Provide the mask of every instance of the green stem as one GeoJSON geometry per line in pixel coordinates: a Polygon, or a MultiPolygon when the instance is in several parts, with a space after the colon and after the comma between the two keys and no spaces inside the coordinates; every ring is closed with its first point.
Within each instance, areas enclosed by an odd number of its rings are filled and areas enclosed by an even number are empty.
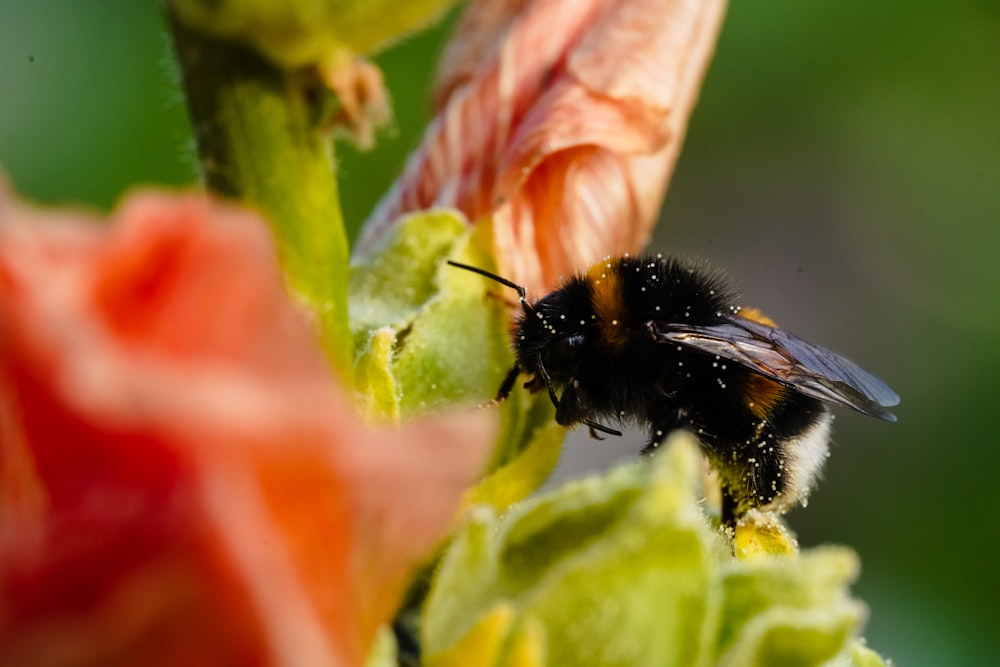
{"type": "Polygon", "coordinates": [[[318,127],[320,93],[304,74],[276,68],[247,48],[206,35],[184,25],[176,16],[169,16],[200,161],[207,188],[261,210],[272,227],[281,262],[292,290],[306,303],[318,322],[324,347],[342,378],[350,383],[352,351],[348,320],[347,295],[349,248],[339,201],[332,143],[318,127]]]}

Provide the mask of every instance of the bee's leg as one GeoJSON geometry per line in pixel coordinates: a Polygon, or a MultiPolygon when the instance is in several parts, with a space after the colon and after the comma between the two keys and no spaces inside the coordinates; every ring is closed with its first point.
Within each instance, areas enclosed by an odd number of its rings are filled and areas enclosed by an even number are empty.
{"type": "Polygon", "coordinates": [[[738,518],[738,504],[734,495],[724,486],[721,489],[722,500],[721,504],[720,517],[723,526],[727,528],[735,528],[738,518]]]}
{"type": "Polygon", "coordinates": [[[603,440],[605,439],[597,434],[600,432],[615,436],[623,436],[622,432],[602,425],[596,422],[589,420],[583,420],[583,423],[588,426],[589,432],[592,439],[603,440]]]}
{"type": "Polygon", "coordinates": [[[508,398],[513,387],[520,372],[519,367],[515,364],[505,377],[494,398],[479,405],[478,408],[486,408],[493,407],[498,405],[508,398]]]}
{"type": "Polygon", "coordinates": [[[509,395],[513,387],[520,372],[519,366],[515,364],[506,375],[491,404],[498,404],[504,401],[509,395]]]}

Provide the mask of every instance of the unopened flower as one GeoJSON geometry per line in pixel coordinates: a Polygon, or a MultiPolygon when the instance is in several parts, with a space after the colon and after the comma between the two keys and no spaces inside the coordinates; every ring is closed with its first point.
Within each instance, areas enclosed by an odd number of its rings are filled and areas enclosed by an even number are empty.
{"type": "Polygon", "coordinates": [[[436,116],[402,175],[365,225],[355,253],[370,253],[402,213],[438,206],[456,207],[472,221],[491,217],[494,248],[501,273],[534,291],[549,290],[560,276],[607,255],[637,250],[647,241],[680,147],[689,114],[714,45],[725,5],[721,0],[473,0],[443,58],[436,94],[436,116]]]}
{"type": "Polygon", "coordinates": [[[81,214],[33,210],[0,191],[0,663],[60,665],[361,664],[378,629],[395,611],[413,568],[448,529],[462,493],[484,465],[491,436],[482,415],[430,419],[398,429],[374,429],[361,422],[337,387],[305,315],[288,298],[265,225],[250,213],[197,196],[142,194],[130,197],[106,227],[81,214]]]}

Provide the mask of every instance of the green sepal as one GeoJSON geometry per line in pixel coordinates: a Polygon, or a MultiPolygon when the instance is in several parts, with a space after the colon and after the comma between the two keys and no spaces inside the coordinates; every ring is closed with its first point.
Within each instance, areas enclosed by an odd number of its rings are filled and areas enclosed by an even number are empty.
{"type": "Polygon", "coordinates": [[[377,253],[352,265],[349,284],[351,329],[354,339],[358,373],[369,381],[358,389],[383,419],[393,420],[433,412],[462,402],[467,405],[484,402],[493,396],[511,362],[506,335],[506,316],[499,301],[485,296],[492,287],[479,276],[444,264],[448,258],[479,266],[492,267],[487,247],[459,213],[449,210],[438,210],[409,215],[397,223],[385,246],[377,253]]]}
{"type": "Polygon", "coordinates": [[[421,623],[422,646],[431,664],[435,655],[455,655],[454,648],[498,608],[511,609],[515,613],[502,644],[507,655],[527,627],[532,627],[533,646],[544,647],[545,664],[554,665],[823,665],[870,655],[859,651],[854,640],[866,614],[864,606],[850,597],[846,588],[857,573],[857,558],[846,548],[821,548],[794,555],[760,554],[751,559],[733,557],[729,541],[712,524],[700,506],[701,457],[691,435],[675,434],[652,461],[630,461],[603,476],[581,480],[523,502],[500,516],[490,507],[474,507],[446,551],[430,587],[421,623]]]}
{"type": "Polygon", "coordinates": [[[399,423],[399,410],[398,389],[393,374],[391,362],[396,333],[389,327],[382,327],[369,332],[369,337],[359,349],[355,365],[356,390],[360,398],[362,412],[372,419],[379,419],[393,423],[399,423]]]}
{"type": "Polygon", "coordinates": [[[856,640],[851,643],[846,658],[836,660],[830,663],[828,667],[888,667],[891,663],[884,661],[880,655],[863,644],[861,641],[856,640]]]}
{"type": "Polygon", "coordinates": [[[722,569],[723,604],[716,642],[720,665],[818,665],[832,659],[844,650],[867,615],[864,605],[848,597],[845,584],[856,578],[858,567],[857,558],[853,551],[838,547],[820,547],[800,554],[733,560],[722,569]]]}
{"type": "Polygon", "coordinates": [[[484,277],[446,264],[446,258],[493,271],[489,228],[486,220],[472,229],[455,210],[435,210],[410,215],[397,222],[381,250],[353,264],[350,281],[351,326],[356,356],[357,389],[364,407],[372,418],[391,422],[460,405],[498,411],[501,416],[497,444],[489,470],[500,471],[470,493],[470,502],[488,503],[499,511],[529,495],[546,480],[558,463],[565,430],[553,423],[553,409],[546,395],[515,389],[502,405],[488,405],[514,362],[509,343],[509,289],[484,277]]]}

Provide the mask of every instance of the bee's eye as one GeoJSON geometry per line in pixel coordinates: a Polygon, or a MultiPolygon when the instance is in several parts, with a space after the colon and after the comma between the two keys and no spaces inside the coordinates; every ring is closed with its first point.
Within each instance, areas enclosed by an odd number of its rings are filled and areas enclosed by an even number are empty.
{"type": "Polygon", "coordinates": [[[579,335],[561,336],[553,342],[543,352],[543,362],[549,373],[555,377],[563,375],[573,363],[583,342],[583,336],[579,335]]]}

